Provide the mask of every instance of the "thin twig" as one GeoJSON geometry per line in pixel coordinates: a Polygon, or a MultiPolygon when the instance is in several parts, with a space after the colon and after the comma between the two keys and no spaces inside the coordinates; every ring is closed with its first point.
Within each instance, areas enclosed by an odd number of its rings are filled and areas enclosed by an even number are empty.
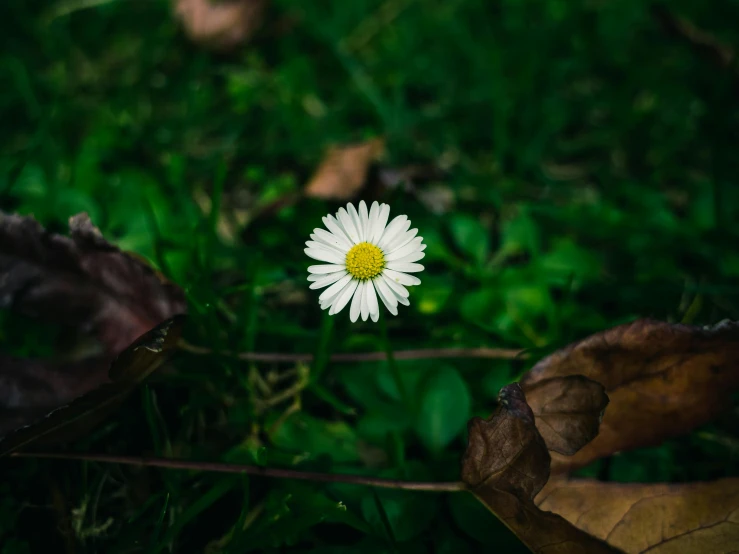
{"type": "Polygon", "coordinates": [[[244,473],[266,477],[303,480],[319,482],[344,483],[382,488],[437,492],[454,492],[466,490],[466,485],[462,482],[419,482],[367,477],[356,475],[320,473],[286,469],[216,462],[199,462],[158,457],[136,457],[101,454],[34,452],[15,452],[10,455],[15,457],[86,461],[127,465],[226,473],[244,473]]]}
{"type": "Polygon", "coordinates": [[[698,27],[686,18],[674,14],[663,5],[656,5],[652,7],[652,15],[660,22],[664,29],[692,45],[694,49],[706,55],[723,67],[730,67],[735,59],[735,52],[733,48],[723,43],[710,33],[698,27]]]}
{"type": "MultiPolygon", "coordinates": [[[[458,358],[505,359],[526,358],[525,350],[496,348],[449,348],[447,349],[430,349],[398,350],[393,352],[394,358],[400,360],[458,358]]],[[[179,344],[181,349],[193,354],[204,355],[217,353],[225,356],[237,358],[244,361],[286,363],[309,362],[313,361],[313,355],[309,353],[287,354],[280,353],[244,352],[236,353],[229,351],[216,351],[212,349],[191,344],[181,340],[179,344]]],[[[329,358],[331,362],[352,362],[383,361],[387,359],[387,353],[383,351],[376,352],[348,353],[332,354],[329,358]]]]}

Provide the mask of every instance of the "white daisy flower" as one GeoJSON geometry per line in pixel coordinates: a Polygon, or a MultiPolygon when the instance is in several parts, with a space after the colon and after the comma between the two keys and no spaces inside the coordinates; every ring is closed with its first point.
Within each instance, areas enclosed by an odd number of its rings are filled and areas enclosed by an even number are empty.
{"type": "Polygon", "coordinates": [[[323,221],[328,231],[318,228],[310,236],[312,240],[306,242],[305,252],[309,257],[327,263],[310,266],[308,280],[312,282],[310,289],[327,288],[319,297],[321,309],[329,309],[329,316],[338,313],[351,301],[350,320],[354,323],[361,314],[363,322],[369,317],[375,322],[379,320],[379,309],[378,296],[391,314],[397,315],[397,304],[409,305],[409,292],[405,287],[420,284],[420,279],[408,274],[422,271],[424,267],[416,262],[423,258],[426,245],[422,244],[422,237],[417,237],[418,229],[408,230],[411,224],[406,215],[399,215],[388,224],[390,209],[389,205],[373,202],[369,212],[364,201],[360,201],[358,211],[350,202],[346,208],[340,208],[335,217],[331,215],[324,217],[323,221]]]}

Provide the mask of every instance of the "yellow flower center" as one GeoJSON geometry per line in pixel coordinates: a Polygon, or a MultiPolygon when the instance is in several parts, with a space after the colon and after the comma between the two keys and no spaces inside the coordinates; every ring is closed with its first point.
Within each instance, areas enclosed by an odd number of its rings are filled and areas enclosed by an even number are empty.
{"type": "Polygon", "coordinates": [[[381,273],[385,265],[384,255],[381,249],[374,245],[367,242],[362,242],[352,247],[347,254],[345,262],[347,271],[355,278],[360,280],[364,280],[373,278],[381,273]]]}

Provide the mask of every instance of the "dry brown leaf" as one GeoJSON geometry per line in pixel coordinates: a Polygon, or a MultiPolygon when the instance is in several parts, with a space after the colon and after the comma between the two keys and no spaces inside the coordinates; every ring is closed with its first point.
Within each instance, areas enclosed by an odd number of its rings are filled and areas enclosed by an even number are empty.
{"type": "Polygon", "coordinates": [[[186,311],[185,294],[175,285],[170,283],[137,256],[125,253],[106,241],[85,213],[70,218],[70,237],[48,233],[34,218],[0,213],[0,307],[5,307],[32,317],[76,328],[95,335],[108,353],[115,356],[146,332],[169,317],[186,311]]]}
{"type": "Polygon", "coordinates": [[[489,419],[473,418],[469,424],[469,444],[462,462],[462,480],[468,485],[471,492],[502,521],[535,553],[548,554],[615,554],[618,550],[578,529],[559,516],[539,509],[533,502],[533,498],[548,480],[550,457],[545,443],[535,426],[534,416],[519,385],[514,383],[501,389],[499,396],[500,405],[489,419]]]}
{"type": "Polygon", "coordinates": [[[384,152],[385,142],[383,138],[376,138],[358,144],[343,146],[331,147],[303,192],[306,196],[330,200],[348,200],[354,198],[364,186],[367,179],[368,172],[372,164],[378,160],[384,152]]]}
{"type": "Polygon", "coordinates": [[[624,450],[656,444],[667,438],[681,434],[707,422],[726,406],[732,392],[739,387],[739,324],[724,323],[708,328],[666,323],[652,320],[639,320],[598,333],[571,345],[541,360],[520,381],[525,390],[546,379],[580,374],[603,384],[610,400],[597,437],[572,457],[553,454],[552,471],[556,473],[583,466],[596,459],[624,450]]]}
{"type": "Polygon", "coordinates": [[[542,380],[524,388],[527,401],[535,416],[537,428],[544,439],[549,449],[568,456],[572,455],[592,440],[598,433],[601,420],[609,400],[602,384],[579,375],[542,380]]]}
{"type": "Polygon", "coordinates": [[[181,22],[189,38],[197,44],[216,50],[227,50],[245,42],[251,37],[261,24],[267,0],[175,0],[174,5],[174,13],[181,22]]]}
{"type": "Polygon", "coordinates": [[[185,294],[136,256],[124,253],[106,241],[84,213],[70,219],[70,238],[50,233],[32,218],[0,213],[0,306],[39,319],[59,324],[77,332],[94,336],[100,347],[95,355],[67,362],[5,358],[0,359],[0,434],[29,423],[107,381],[107,372],[113,359],[141,336],[168,318],[186,312],[185,294]]]}
{"type": "Polygon", "coordinates": [[[739,552],[739,479],[732,478],[706,483],[682,484],[623,484],[592,481],[551,481],[536,498],[536,504],[542,509],[558,513],[578,528],[609,543],[629,554],[645,553],[656,554],[705,554],[739,552]]]}

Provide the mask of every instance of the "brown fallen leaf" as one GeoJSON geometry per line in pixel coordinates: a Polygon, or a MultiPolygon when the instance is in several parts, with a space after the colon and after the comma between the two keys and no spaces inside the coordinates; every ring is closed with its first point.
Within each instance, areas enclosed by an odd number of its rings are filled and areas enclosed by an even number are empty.
{"type": "Polygon", "coordinates": [[[645,553],[654,554],[705,554],[739,552],[739,478],[729,478],[706,483],[680,484],[620,484],[585,480],[571,481],[560,480],[549,483],[535,500],[540,508],[557,513],[582,530],[609,543],[629,554],[645,553]]]}
{"type": "Polygon", "coordinates": [[[175,285],[170,283],[137,256],[125,253],[106,241],[84,213],[70,218],[70,237],[49,233],[34,218],[0,213],[0,308],[7,308],[35,318],[77,328],[95,335],[108,354],[116,355],[140,336],[167,318],[186,311],[185,294],[175,285]]]}
{"type": "Polygon", "coordinates": [[[376,138],[357,144],[331,147],[311,179],[304,189],[305,196],[330,200],[349,200],[355,197],[365,184],[370,167],[375,162],[382,156],[385,146],[385,141],[381,138],[376,138]]]}
{"type": "Polygon", "coordinates": [[[0,457],[36,442],[52,443],[67,442],[84,434],[113,412],[137,386],[163,364],[176,349],[181,332],[184,316],[176,316],[151,330],[122,352],[111,365],[108,373],[109,381],[74,400],[69,404],[54,410],[35,423],[18,429],[4,437],[0,442],[0,457]]]}
{"type": "Polygon", "coordinates": [[[174,0],[174,14],[182,23],[186,33],[193,42],[210,49],[223,51],[231,49],[245,42],[251,37],[261,24],[267,0],[174,0]]]}
{"type": "Polygon", "coordinates": [[[524,388],[527,401],[536,418],[536,426],[550,450],[570,456],[574,454],[598,435],[600,423],[609,400],[602,384],[579,375],[541,380],[524,388]]]}
{"type": "Polygon", "coordinates": [[[643,319],[598,333],[554,353],[538,362],[520,381],[525,390],[546,379],[580,374],[603,384],[610,400],[597,437],[571,457],[553,454],[552,471],[557,473],[583,466],[594,460],[624,450],[657,444],[667,438],[681,434],[707,422],[727,406],[733,391],[739,387],[739,326],[735,323],[722,323],[712,327],[697,327],[643,319]]]}
{"type": "Polygon", "coordinates": [[[32,218],[0,213],[0,307],[64,326],[77,332],[95,337],[99,346],[93,355],[69,361],[34,360],[0,357],[0,435],[31,422],[107,381],[107,371],[114,358],[142,335],[166,319],[187,311],[184,295],[180,289],[166,280],[137,256],[124,253],[106,241],[84,213],[70,219],[70,238],[50,233],[32,218]]]}
{"type": "Polygon", "coordinates": [[[527,404],[523,391],[517,383],[502,388],[499,394],[500,405],[489,419],[473,418],[469,423],[469,443],[462,462],[462,479],[476,497],[515,533],[523,543],[535,553],[548,554],[613,554],[620,551],[576,528],[560,516],[540,509],[534,504],[533,499],[548,480],[550,459],[547,447],[536,427],[533,413],[527,404]]]}

